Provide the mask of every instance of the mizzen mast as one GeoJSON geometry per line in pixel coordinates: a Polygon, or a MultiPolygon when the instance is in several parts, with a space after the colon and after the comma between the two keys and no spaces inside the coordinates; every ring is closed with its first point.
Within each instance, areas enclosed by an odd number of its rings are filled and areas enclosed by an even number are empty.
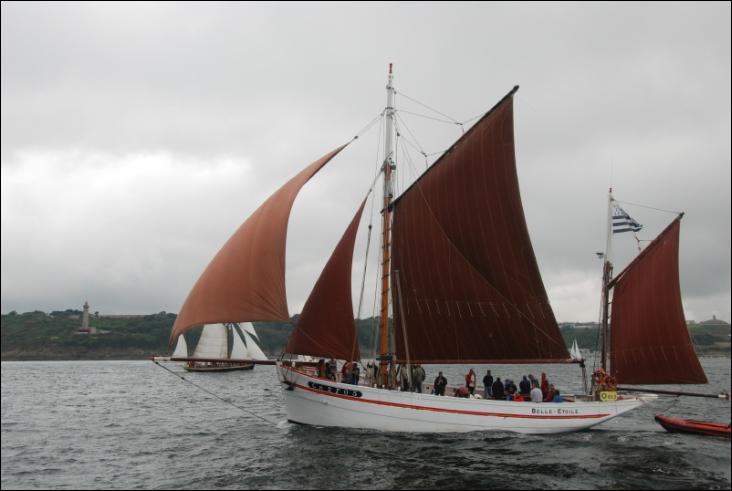
{"type": "Polygon", "coordinates": [[[382,272],[379,335],[379,385],[384,386],[389,385],[388,375],[391,358],[389,327],[389,317],[390,259],[391,213],[390,208],[393,197],[393,191],[392,174],[395,169],[394,143],[393,139],[394,127],[394,107],[393,66],[390,62],[387,87],[387,106],[385,112],[386,119],[385,126],[385,143],[384,160],[382,169],[384,174],[383,197],[382,251],[382,272]]]}

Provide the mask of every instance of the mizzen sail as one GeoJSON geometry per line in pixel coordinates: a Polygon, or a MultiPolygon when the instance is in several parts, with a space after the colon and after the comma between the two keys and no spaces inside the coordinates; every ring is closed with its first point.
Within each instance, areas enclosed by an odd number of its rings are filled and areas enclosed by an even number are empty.
{"type": "Polygon", "coordinates": [[[320,276],[303,309],[296,326],[291,335],[285,351],[289,353],[338,358],[351,361],[360,359],[360,355],[352,307],[351,276],[354,244],[365,202],[364,200],[336,247],[320,276]]]}
{"type": "Polygon", "coordinates": [[[285,259],[287,226],[292,205],[301,187],[328,162],[346,146],[344,145],[320,158],[301,171],[266,200],[240,227],[224,245],[207,267],[187,297],[176,320],[170,337],[171,341],[192,327],[208,323],[247,321],[272,321],[289,319],[285,286],[285,259]]]}
{"type": "Polygon", "coordinates": [[[688,330],[682,306],[679,280],[678,259],[680,224],[680,215],[620,273],[611,284],[614,288],[610,331],[611,343],[611,373],[619,383],[632,384],[690,384],[707,383],[706,377],[697,357],[688,330]]]}
{"type": "Polygon", "coordinates": [[[399,359],[405,359],[407,354],[403,332],[407,333],[409,356],[413,362],[430,363],[543,362],[568,362],[570,357],[561,336],[543,284],[531,243],[523,212],[515,163],[513,124],[513,89],[429,169],[395,202],[392,243],[394,283],[400,287],[392,289],[394,307],[396,350],[399,359]]]}

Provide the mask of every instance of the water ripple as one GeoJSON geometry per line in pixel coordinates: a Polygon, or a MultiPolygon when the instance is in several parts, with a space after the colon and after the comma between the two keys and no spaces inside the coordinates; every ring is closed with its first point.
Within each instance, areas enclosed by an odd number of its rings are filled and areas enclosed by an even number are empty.
{"type": "MultiPolygon", "coordinates": [[[[487,433],[425,435],[307,427],[288,423],[272,367],[257,367],[254,371],[223,374],[188,374],[188,378],[238,405],[278,422],[275,428],[193,388],[147,362],[2,362],[2,488],[109,489],[145,488],[150,489],[238,489],[242,488],[369,489],[401,488],[488,489],[730,489],[730,445],[728,440],[666,433],[652,421],[658,406],[646,406],[591,430],[567,435],[542,436],[487,433]]],[[[682,398],[668,414],[729,422],[730,403],[682,398]]],[[[710,358],[702,360],[713,388],[722,387],[730,381],[730,359],[710,358]]],[[[538,373],[538,367],[493,367],[493,372],[519,379],[527,371],[538,373]]],[[[557,380],[575,380],[574,367],[552,367],[557,380]]],[[[462,367],[444,368],[448,380],[461,380],[462,367]]]]}

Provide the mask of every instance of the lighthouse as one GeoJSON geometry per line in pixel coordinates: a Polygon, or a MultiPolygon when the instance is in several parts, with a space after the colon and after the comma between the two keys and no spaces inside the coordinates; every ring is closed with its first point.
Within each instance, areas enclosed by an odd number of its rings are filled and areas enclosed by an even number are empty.
{"type": "Polygon", "coordinates": [[[78,334],[96,334],[96,327],[89,327],[89,306],[88,301],[85,301],[84,306],[83,304],[82,325],[77,331],[78,334]]]}

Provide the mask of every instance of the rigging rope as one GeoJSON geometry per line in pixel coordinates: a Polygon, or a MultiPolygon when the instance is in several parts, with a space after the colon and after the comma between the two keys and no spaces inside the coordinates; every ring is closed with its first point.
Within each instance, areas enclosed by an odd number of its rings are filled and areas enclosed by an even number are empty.
{"type": "Polygon", "coordinates": [[[351,141],[358,139],[358,138],[364,134],[378,121],[384,116],[386,110],[384,110],[380,113],[374,118],[358,132],[356,134],[352,139],[351,141]]]}
{"type": "MultiPolygon", "coordinates": [[[[378,291],[379,287],[378,274],[378,268],[376,271],[376,277],[374,283],[374,289],[372,311],[372,337],[371,344],[373,348],[373,357],[375,360],[378,350],[378,338],[377,333],[379,325],[378,320],[376,316],[377,308],[378,291]]],[[[378,258],[378,264],[382,263],[383,257],[383,252],[380,247],[378,258]]]]}
{"type": "Polygon", "coordinates": [[[659,410],[654,407],[654,413],[657,414],[665,413],[666,412],[677,404],[680,400],[680,396],[664,396],[658,395],[658,397],[653,399],[649,399],[641,397],[638,397],[638,400],[645,406],[650,406],[654,402],[660,399],[665,398],[671,399],[671,403],[659,410]]]}
{"type": "Polygon", "coordinates": [[[461,123],[439,118],[434,117],[402,109],[399,110],[394,112],[401,112],[415,116],[436,121],[455,125],[455,124],[460,125],[461,123]]]}
{"type": "Polygon", "coordinates": [[[204,388],[182,376],[178,374],[156,361],[152,361],[158,366],[191,385],[208,394],[244,412],[262,420],[276,427],[279,427],[279,423],[270,419],[257,414],[233,403],[204,388]]]}
{"type": "MultiPolygon", "coordinates": [[[[422,148],[413,132],[411,130],[407,125],[403,118],[398,115],[399,111],[395,111],[397,119],[403,126],[411,136],[414,141],[414,143],[402,135],[400,135],[408,143],[425,158],[425,171],[429,166],[429,157],[436,155],[441,155],[445,153],[450,147],[440,150],[428,153],[422,148]]],[[[397,122],[395,120],[395,126],[397,126],[397,122]]]]}
{"type": "Polygon", "coordinates": [[[657,211],[678,215],[682,213],[683,212],[676,211],[657,208],[645,205],[630,202],[626,201],[615,200],[616,202],[628,205],[641,207],[657,211]]]}
{"type": "Polygon", "coordinates": [[[412,174],[411,177],[415,179],[419,176],[419,172],[416,169],[416,165],[415,165],[411,155],[407,147],[402,147],[402,152],[404,159],[408,164],[410,170],[412,174]]]}
{"type": "Polygon", "coordinates": [[[478,118],[485,114],[485,112],[464,121],[459,121],[456,119],[423,103],[400,92],[400,95],[413,102],[417,104],[448,119],[447,120],[443,120],[425,115],[404,110],[402,111],[413,115],[446,123],[450,123],[459,126],[462,134],[465,134],[465,129],[464,124],[468,122],[478,118]]]}
{"type": "Polygon", "coordinates": [[[364,268],[363,272],[358,306],[356,319],[360,319],[361,316],[363,300],[365,288],[365,283],[367,271],[369,250],[370,250],[370,244],[373,225],[369,224],[368,228],[366,249],[364,261],[364,268]]]}
{"type": "Polygon", "coordinates": [[[455,124],[462,124],[461,122],[444,113],[441,112],[413,98],[408,96],[403,93],[399,92],[399,95],[419,105],[440,115],[446,118],[451,121],[455,124]]]}
{"type": "Polygon", "coordinates": [[[380,171],[375,177],[367,194],[372,194],[372,201],[370,222],[368,227],[367,240],[364,262],[364,268],[363,272],[356,319],[360,319],[365,288],[365,282],[366,278],[371,237],[373,226],[372,227],[373,219],[373,212],[375,197],[375,193],[373,193],[373,189],[380,174],[380,171]]]}
{"type": "Polygon", "coordinates": [[[404,136],[399,134],[397,135],[405,139],[405,141],[411,145],[420,153],[426,158],[427,154],[423,148],[419,143],[415,135],[409,128],[403,118],[397,113],[395,121],[395,127],[400,128],[403,124],[403,126],[412,138],[414,141],[414,143],[410,142],[409,139],[404,136]]]}
{"type": "MultiPolygon", "coordinates": [[[[370,344],[373,348],[373,356],[376,357],[377,345],[377,336],[378,322],[376,322],[376,309],[378,294],[378,270],[374,269],[375,273],[373,301],[371,318],[372,322],[371,340],[370,344]]],[[[377,146],[375,168],[375,181],[383,170],[383,161],[380,154],[381,150],[381,139],[383,132],[384,122],[384,118],[382,117],[379,128],[379,134],[377,140],[377,146]]],[[[373,224],[375,212],[376,199],[374,195],[371,202],[371,206],[369,226],[369,230],[373,229],[373,224]]],[[[380,247],[379,249],[378,260],[377,264],[381,262],[382,258],[382,252],[380,247]]]]}
{"type": "Polygon", "coordinates": [[[474,120],[483,117],[486,113],[484,112],[482,112],[472,117],[462,121],[462,124],[465,124],[474,120]]]}

